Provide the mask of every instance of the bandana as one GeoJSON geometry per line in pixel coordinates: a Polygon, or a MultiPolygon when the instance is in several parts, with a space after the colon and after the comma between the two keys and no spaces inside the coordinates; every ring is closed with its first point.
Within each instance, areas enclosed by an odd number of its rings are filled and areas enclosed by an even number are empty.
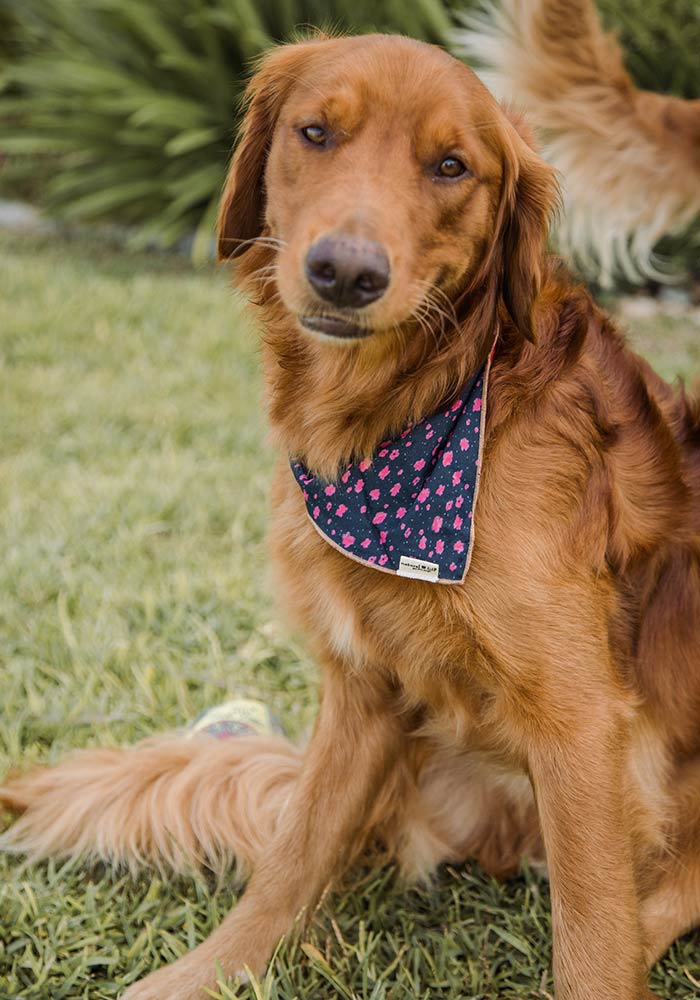
{"type": "Polygon", "coordinates": [[[381,442],[372,460],[349,464],[338,480],[330,482],[313,475],[300,461],[292,459],[291,467],[306,504],[308,516],[322,537],[340,552],[377,570],[436,583],[462,584],[470,564],[474,540],[474,511],[479,483],[488,378],[493,351],[485,364],[467,383],[452,406],[406,428],[397,439],[381,442]]]}

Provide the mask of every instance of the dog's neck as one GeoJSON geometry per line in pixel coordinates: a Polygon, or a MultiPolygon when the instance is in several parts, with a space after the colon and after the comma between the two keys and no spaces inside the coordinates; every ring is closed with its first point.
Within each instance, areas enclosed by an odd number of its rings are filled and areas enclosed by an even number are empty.
{"type": "Polygon", "coordinates": [[[588,297],[561,290],[549,264],[540,299],[538,345],[527,344],[510,321],[493,284],[478,288],[460,303],[458,323],[448,327],[437,319],[432,327],[418,326],[373,335],[358,343],[337,345],[312,338],[283,306],[270,281],[256,282],[254,276],[270,263],[256,247],[236,276],[260,311],[267,410],[274,440],[283,453],[301,460],[308,469],[330,481],[350,462],[371,458],[381,440],[390,439],[453,399],[485,361],[499,330],[499,342],[491,379],[496,391],[491,393],[488,425],[490,433],[530,398],[535,400],[578,355],[590,305],[588,297]]]}
{"type": "Polygon", "coordinates": [[[498,320],[494,316],[487,331],[476,338],[467,327],[448,329],[436,323],[433,329],[414,327],[371,335],[366,341],[338,345],[312,339],[282,307],[269,302],[262,304],[264,327],[264,368],[268,414],[273,434],[281,450],[297,458],[321,477],[331,480],[352,460],[370,459],[382,439],[390,438],[455,398],[468,380],[484,363],[496,334],[498,320]]]}

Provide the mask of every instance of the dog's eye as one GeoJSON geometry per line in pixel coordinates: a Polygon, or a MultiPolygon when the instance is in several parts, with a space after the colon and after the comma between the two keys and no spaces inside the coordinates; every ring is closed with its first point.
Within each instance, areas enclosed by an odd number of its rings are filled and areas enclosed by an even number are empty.
{"type": "Polygon", "coordinates": [[[451,179],[459,177],[465,174],[468,169],[464,163],[456,157],[448,156],[443,159],[439,164],[436,171],[437,176],[451,179]]]}
{"type": "Polygon", "coordinates": [[[313,124],[301,128],[300,131],[302,136],[310,143],[321,146],[325,144],[327,136],[326,131],[322,126],[313,124]]]}

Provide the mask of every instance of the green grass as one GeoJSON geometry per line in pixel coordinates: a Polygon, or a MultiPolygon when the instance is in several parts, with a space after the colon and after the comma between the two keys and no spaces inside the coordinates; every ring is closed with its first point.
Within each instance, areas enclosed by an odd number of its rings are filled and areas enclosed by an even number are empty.
{"type": "MultiPolygon", "coordinates": [[[[11,763],[57,759],[73,746],[132,741],[183,722],[234,691],[268,700],[295,736],[307,729],[316,710],[315,669],[279,624],[266,572],[263,539],[271,454],[265,445],[255,338],[222,271],[196,271],[176,259],[123,256],[92,243],[0,238],[0,400],[0,776],[11,763]]],[[[444,871],[430,888],[405,890],[390,871],[357,875],[350,892],[337,894],[308,931],[281,951],[260,987],[238,989],[244,998],[547,998],[551,993],[547,883],[530,874],[500,886],[469,865],[444,871]]],[[[232,891],[194,880],[163,881],[52,863],[26,867],[19,859],[0,857],[0,999],[114,998],[125,983],[184,952],[213,928],[232,903],[232,891]]],[[[639,325],[640,342],[667,375],[700,371],[698,327],[670,320],[639,325]]],[[[679,941],[653,977],[659,996],[680,1000],[700,995],[698,935],[679,941]]]]}

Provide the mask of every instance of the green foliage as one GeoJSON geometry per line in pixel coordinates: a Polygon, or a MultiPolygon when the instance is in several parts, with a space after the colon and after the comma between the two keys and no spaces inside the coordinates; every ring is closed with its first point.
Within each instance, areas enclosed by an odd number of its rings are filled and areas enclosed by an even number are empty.
{"type": "MultiPolygon", "coordinates": [[[[24,45],[31,33],[31,29],[28,25],[22,28],[18,17],[15,0],[0,0],[0,74],[8,62],[15,60],[23,54],[24,45]]],[[[0,77],[0,85],[2,82],[2,77],[0,77]]]]}
{"type": "MultiPolygon", "coordinates": [[[[98,240],[87,243],[20,239],[0,234],[0,300],[3,304],[0,376],[2,475],[0,479],[0,780],[9,767],[59,759],[73,747],[130,742],[183,723],[234,692],[262,698],[275,709],[295,737],[309,729],[316,710],[316,669],[281,626],[266,566],[264,534],[272,457],[265,447],[256,338],[227,286],[225,268],[195,270],[179,257],[113,254],[98,240]]],[[[335,893],[298,944],[287,942],[261,984],[220,991],[218,1000],[539,1000],[551,997],[549,900],[546,882],[530,873],[500,885],[472,865],[443,870],[431,886],[407,891],[389,872],[355,873],[349,891],[335,893]]],[[[178,955],[212,931],[232,904],[232,892],[184,879],[132,878],[112,871],[59,863],[25,866],[22,859],[0,854],[0,999],[7,1000],[115,1000],[125,982],[178,955]]],[[[658,362],[666,378],[700,371],[700,338],[689,318],[636,321],[635,343],[658,362]]],[[[653,972],[652,989],[666,1000],[697,1000],[700,985],[700,937],[697,931],[677,942],[653,972]]]]}
{"type": "MultiPolygon", "coordinates": [[[[472,0],[83,0],[0,0],[0,153],[9,154],[0,173],[2,189],[26,194],[70,221],[108,217],[135,227],[134,243],[172,244],[195,231],[195,254],[201,255],[210,240],[217,201],[237,124],[237,106],[254,58],[274,43],[288,40],[305,27],[323,27],[354,31],[377,30],[396,31],[437,42],[446,39],[453,11],[469,6],[472,0]]],[[[640,86],[690,97],[700,96],[700,8],[694,0],[597,0],[607,25],[618,32],[630,70],[640,86]]]]}
{"type": "Polygon", "coordinates": [[[624,51],[626,66],[639,86],[649,90],[692,99],[700,97],[700,5],[694,0],[596,0],[606,26],[614,31],[624,51]]]}
{"type": "Polygon", "coordinates": [[[51,168],[39,191],[49,210],[74,220],[109,216],[127,224],[145,223],[136,240],[143,243],[155,238],[168,245],[196,228],[195,249],[202,249],[210,238],[220,187],[236,127],[235,109],[254,58],[274,43],[287,40],[306,25],[338,29],[399,31],[440,42],[450,23],[440,0],[337,0],[330,4],[317,0],[3,0],[2,17],[21,33],[27,53],[6,72],[4,97],[0,101],[0,116],[6,125],[0,146],[6,154],[29,157],[19,162],[31,173],[43,168],[48,157],[51,168]]]}

